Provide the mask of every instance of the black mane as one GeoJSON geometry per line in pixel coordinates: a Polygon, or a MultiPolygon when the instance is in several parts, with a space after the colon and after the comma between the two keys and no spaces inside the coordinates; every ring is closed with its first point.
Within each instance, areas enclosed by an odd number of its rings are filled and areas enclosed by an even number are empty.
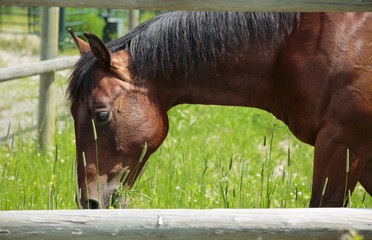
{"type": "MultiPolygon", "coordinates": [[[[108,49],[113,52],[124,49],[128,50],[132,59],[130,71],[133,77],[139,80],[152,80],[159,77],[166,80],[170,80],[176,76],[178,80],[185,79],[201,71],[205,72],[212,71],[218,62],[226,58],[226,54],[238,54],[250,48],[262,47],[263,42],[268,46],[275,46],[284,42],[298,22],[300,13],[260,13],[238,12],[179,12],[168,12],[155,17],[137,27],[122,37],[107,44],[108,49]]],[[[77,63],[71,76],[68,88],[68,97],[71,104],[80,97],[86,98],[91,87],[91,80],[98,60],[90,53],[86,53],[77,63]]],[[[233,62],[226,62],[227,65],[236,64],[233,62]]]]}

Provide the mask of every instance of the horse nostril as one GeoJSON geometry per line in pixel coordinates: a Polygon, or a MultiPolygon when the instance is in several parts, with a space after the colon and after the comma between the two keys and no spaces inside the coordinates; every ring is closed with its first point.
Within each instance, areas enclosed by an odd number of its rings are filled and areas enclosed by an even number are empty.
{"type": "Polygon", "coordinates": [[[97,200],[93,199],[88,199],[86,203],[86,206],[84,206],[88,209],[99,209],[99,202],[97,200]]]}

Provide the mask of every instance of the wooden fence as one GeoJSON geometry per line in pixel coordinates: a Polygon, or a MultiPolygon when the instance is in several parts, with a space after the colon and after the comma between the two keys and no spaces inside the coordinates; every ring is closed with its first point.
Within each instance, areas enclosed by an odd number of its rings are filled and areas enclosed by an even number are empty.
{"type": "Polygon", "coordinates": [[[286,0],[224,0],[205,0],[201,1],[189,0],[139,0],[135,1],[131,0],[77,0],[66,0],[62,1],[58,0],[0,0],[0,5],[45,6],[74,7],[105,8],[130,9],[159,10],[188,10],[211,11],[295,11],[306,12],[310,11],[315,12],[334,12],[357,11],[372,11],[372,0],[366,0],[286,0]]]}
{"type": "MultiPolygon", "coordinates": [[[[156,209],[138,210],[78,210],[42,211],[0,211],[0,239],[111,239],[116,238],[125,239],[253,239],[338,239],[351,230],[355,230],[367,239],[372,239],[372,209],[326,209],[226,209],[204,210],[160,210],[156,209]]],[[[178,10],[206,10],[277,11],[372,11],[372,0],[312,0],[281,0],[206,0],[202,1],[186,0],[140,0],[136,1],[128,0],[82,0],[76,1],[68,0],[64,1],[54,0],[0,0],[0,5],[47,6],[141,9],[178,10]]],[[[72,60],[61,60],[67,64],[56,68],[51,63],[58,65],[59,60],[48,60],[36,65],[22,66],[0,70],[0,82],[25,75],[16,76],[16,72],[32,75],[47,71],[52,71],[72,66],[77,57],[72,60]]]]}
{"type": "Polygon", "coordinates": [[[202,210],[168,209],[86,210],[30,211],[16,211],[0,212],[0,239],[87,239],[91,240],[102,239],[115,239],[138,240],[171,239],[184,240],[201,239],[265,239],[285,239],[289,240],[314,239],[339,239],[350,231],[355,231],[366,239],[372,239],[372,209],[323,208],[319,209],[224,209],[202,210]]]}
{"type": "Polygon", "coordinates": [[[65,57],[46,60],[34,63],[25,64],[14,66],[6,67],[0,69],[0,82],[3,82],[15,79],[37,75],[48,72],[52,72],[67,69],[73,67],[79,58],[79,56],[74,56],[70,57],[65,57]]]}

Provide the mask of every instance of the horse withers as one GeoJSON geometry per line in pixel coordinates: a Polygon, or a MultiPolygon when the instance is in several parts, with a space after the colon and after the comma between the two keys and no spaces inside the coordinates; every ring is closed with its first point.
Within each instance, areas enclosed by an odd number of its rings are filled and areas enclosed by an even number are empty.
{"type": "Polygon", "coordinates": [[[289,128],[298,139],[315,147],[312,192],[310,207],[343,207],[359,180],[368,193],[372,193],[372,26],[372,13],[251,13],[229,12],[167,12],[140,25],[122,37],[105,45],[98,37],[90,33],[85,33],[89,45],[71,33],[82,57],[75,67],[69,81],[68,94],[75,124],[77,165],[77,180],[80,191],[78,202],[85,208],[107,208],[118,185],[132,186],[149,156],[161,145],[167,134],[168,128],[167,110],[178,104],[209,104],[254,107],[260,108],[270,112],[287,124],[289,128]],[[347,151],[349,155],[349,166],[345,166],[347,151]],[[321,193],[327,181],[326,192],[321,193]]]}

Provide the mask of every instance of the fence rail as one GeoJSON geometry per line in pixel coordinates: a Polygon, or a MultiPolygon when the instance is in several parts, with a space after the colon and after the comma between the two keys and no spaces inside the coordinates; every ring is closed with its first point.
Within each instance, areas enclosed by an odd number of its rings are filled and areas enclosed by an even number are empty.
{"type": "Polygon", "coordinates": [[[0,0],[0,5],[42,6],[74,7],[103,8],[130,9],[157,10],[192,10],[215,11],[285,11],[316,12],[336,12],[359,11],[372,11],[372,0],[293,0],[228,0],[205,0],[201,1],[189,0],[168,0],[164,1],[154,0],[139,0],[135,1],[131,0],[112,0],[108,1],[104,0],[78,0],[80,1],[68,0],[63,1],[57,0],[0,0]]]}
{"type": "Polygon", "coordinates": [[[71,57],[65,57],[48,60],[42,61],[35,63],[25,64],[14,66],[3,68],[0,69],[0,82],[2,82],[14,79],[32,76],[48,72],[51,72],[65,69],[73,67],[79,58],[79,56],[73,56],[71,57]]]}
{"type": "Polygon", "coordinates": [[[294,239],[298,240],[305,239],[338,239],[352,229],[356,231],[366,239],[372,239],[372,209],[336,209],[325,208],[321,209],[224,209],[202,210],[168,209],[151,209],[93,210],[65,210],[43,211],[6,211],[0,212],[0,239],[7,239],[115,239],[137,240],[162,239],[251,239],[294,239]]]}

